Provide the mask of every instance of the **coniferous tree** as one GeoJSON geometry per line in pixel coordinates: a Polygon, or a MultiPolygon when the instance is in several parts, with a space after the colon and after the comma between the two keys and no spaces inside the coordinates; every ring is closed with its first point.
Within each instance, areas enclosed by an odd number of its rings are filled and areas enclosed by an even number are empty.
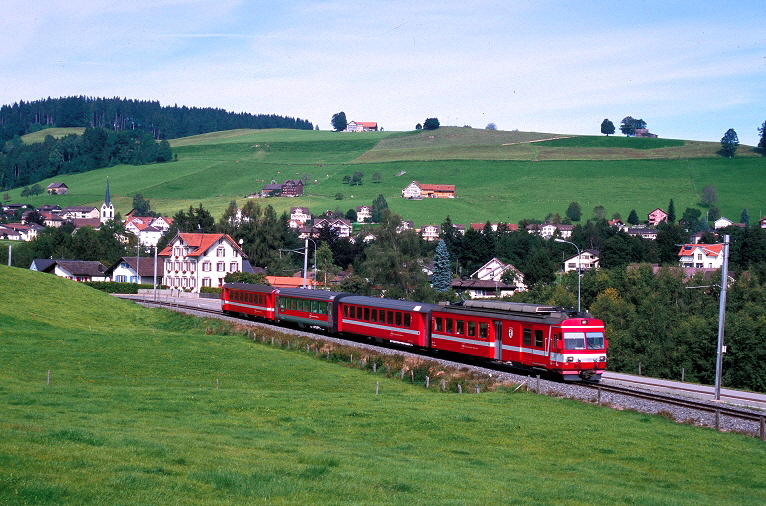
{"type": "Polygon", "coordinates": [[[449,253],[446,244],[444,240],[440,240],[437,246],[434,259],[434,271],[432,281],[433,288],[440,292],[447,292],[451,287],[451,282],[452,278],[451,271],[451,265],[449,253]]]}
{"type": "Polygon", "coordinates": [[[729,158],[733,157],[736,151],[739,144],[738,137],[734,129],[730,128],[725,134],[721,140],[721,153],[725,156],[729,158]]]}
{"type": "Polygon", "coordinates": [[[749,226],[749,214],[746,208],[744,208],[741,214],[740,224],[741,222],[747,226],[749,226]]]}
{"type": "Polygon", "coordinates": [[[629,214],[627,221],[630,225],[635,225],[639,224],[640,221],[636,212],[635,209],[632,209],[629,214]]]}
{"type": "Polygon", "coordinates": [[[676,220],[676,213],[673,199],[671,199],[668,206],[668,223],[674,223],[676,220]]]}

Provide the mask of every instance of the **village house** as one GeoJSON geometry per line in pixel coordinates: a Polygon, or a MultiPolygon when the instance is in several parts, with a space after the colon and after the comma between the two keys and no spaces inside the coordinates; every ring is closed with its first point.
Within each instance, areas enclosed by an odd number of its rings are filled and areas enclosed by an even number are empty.
{"type": "Polygon", "coordinates": [[[0,225],[0,239],[12,240],[17,241],[21,241],[22,237],[18,230],[4,225],[0,225]]]}
{"type": "Polygon", "coordinates": [[[353,227],[349,220],[340,218],[331,218],[327,217],[325,218],[318,218],[314,220],[311,233],[313,237],[318,237],[321,229],[327,227],[336,231],[339,238],[350,238],[353,227]]]}
{"type": "Polygon", "coordinates": [[[714,269],[721,268],[723,264],[723,244],[684,244],[678,252],[680,267],[695,268],[712,268],[714,269]]]}
{"type": "Polygon", "coordinates": [[[223,286],[225,274],[243,271],[243,261],[246,255],[231,237],[226,234],[180,233],[168,243],[167,247],[158,254],[164,261],[163,283],[172,288],[195,292],[199,292],[202,286],[223,286]]]}
{"type": "Polygon", "coordinates": [[[124,224],[125,231],[136,236],[140,245],[153,247],[156,246],[161,238],[166,233],[173,221],[171,218],[164,217],[138,216],[130,214],[126,217],[124,224]]]}
{"type": "Polygon", "coordinates": [[[648,225],[655,227],[663,222],[667,222],[668,218],[668,214],[661,209],[657,208],[648,214],[648,225]]]}
{"type": "MultiPolygon", "coordinates": [[[[148,284],[154,285],[155,267],[154,256],[147,256],[145,257],[122,257],[106,271],[106,275],[114,282],[118,282],[148,284]]],[[[164,271],[164,259],[158,257],[156,266],[157,286],[161,285],[164,271]]]]}
{"type": "Polygon", "coordinates": [[[294,228],[298,229],[302,227],[311,220],[311,215],[308,208],[304,207],[290,207],[290,219],[289,224],[290,228],[294,228]]]}
{"type": "MultiPolygon", "coordinates": [[[[599,268],[599,250],[589,249],[581,250],[579,257],[579,269],[581,273],[588,270],[599,268]]],[[[578,255],[575,255],[564,260],[563,264],[565,273],[578,270],[578,255]]]]}
{"type": "Polygon", "coordinates": [[[542,224],[533,224],[527,225],[526,229],[528,233],[539,235],[545,239],[549,239],[553,237],[558,233],[559,237],[566,239],[572,236],[574,225],[554,224],[546,222],[542,224]]]}
{"type": "Polygon", "coordinates": [[[372,206],[356,206],[356,221],[360,223],[367,221],[371,221],[372,215],[372,206]]]}
{"type": "Polygon", "coordinates": [[[42,226],[35,223],[27,224],[10,223],[2,226],[11,231],[13,232],[8,235],[7,239],[18,240],[28,242],[36,239],[38,235],[45,227],[42,226]]]}
{"type": "Polygon", "coordinates": [[[451,284],[452,289],[457,293],[466,293],[471,299],[490,298],[500,298],[510,296],[516,291],[516,286],[512,285],[508,285],[500,281],[469,279],[464,280],[453,280],[451,284]]]}
{"type": "Polygon", "coordinates": [[[425,198],[455,198],[455,185],[439,184],[425,184],[414,181],[402,190],[402,197],[404,198],[417,200],[425,198]]]}
{"type": "Polygon", "coordinates": [[[65,183],[61,182],[53,182],[47,186],[47,191],[48,195],[63,195],[68,194],[68,187],[65,183]]]}
{"type": "Polygon", "coordinates": [[[627,229],[627,234],[633,237],[639,237],[643,239],[652,240],[656,240],[657,236],[657,229],[644,227],[632,227],[627,229]]]}
{"type": "Polygon", "coordinates": [[[56,260],[44,268],[41,272],[52,273],[60,277],[80,282],[88,282],[92,281],[96,282],[110,281],[106,273],[107,267],[100,262],[96,261],[66,260],[56,260]]]}
{"type": "Polygon", "coordinates": [[[423,225],[420,230],[421,235],[424,240],[429,242],[438,240],[440,236],[440,226],[436,225],[431,224],[427,225],[423,225]]]}
{"type": "Polygon", "coordinates": [[[60,214],[61,218],[66,220],[85,219],[92,219],[99,220],[100,224],[100,214],[99,209],[93,206],[68,206],[63,208],[60,214]]]}
{"type": "Polygon", "coordinates": [[[634,130],[633,137],[642,138],[656,138],[659,136],[656,134],[650,133],[647,128],[637,128],[635,129],[634,130]]]}
{"type": "Polygon", "coordinates": [[[509,287],[513,291],[525,291],[526,287],[523,274],[511,264],[505,264],[497,258],[493,258],[486,263],[471,275],[470,277],[483,281],[501,282],[504,276],[509,272],[513,274],[513,283],[504,286],[509,287]]]}

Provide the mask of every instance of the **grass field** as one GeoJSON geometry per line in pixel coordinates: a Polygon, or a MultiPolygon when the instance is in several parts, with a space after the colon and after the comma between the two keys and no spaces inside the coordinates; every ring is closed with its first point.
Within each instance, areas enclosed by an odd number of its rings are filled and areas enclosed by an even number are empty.
{"type": "MultiPolygon", "coordinates": [[[[766,162],[752,147],[741,146],[733,160],[715,155],[721,144],[667,139],[635,139],[618,136],[606,137],[569,136],[545,133],[493,131],[445,126],[435,131],[350,133],[290,130],[232,130],[173,140],[171,144],[179,161],[149,166],[118,166],[82,174],[64,175],[42,182],[65,181],[71,194],[57,197],[40,196],[24,199],[32,204],[99,205],[103,200],[105,180],[109,176],[114,204],[122,215],[131,209],[133,194],[142,193],[157,211],[168,215],[201,203],[218,218],[232,199],[242,206],[246,197],[270,182],[307,176],[306,195],[300,198],[261,200],[260,205],[272,204],[279,214],[293,206],[307,206],[315,213],[370,204],[379,193],[385,196],[391,209],[417,225],[442,222],[448,214],[454,223],[518,221],[524,218],[543,219],[549,212],[563,214],[572,200],[580,203],[586,220],[595,206],[604,205],[609,216],[618,211],[625,219],[633,208],[642,217],[657,207],[665,208],[672,197],[679,215],[688,207],[698,207],[702,188],[711,183],[717,190],[721,213],[736,222],[745,207],[754,219],[766,212],[762,195],[766,194],[766,182],[759,176],[766,162]],[[401,190],[412,181],[456,184],[457,199],[408,201],[401,198],[401,190]],[[357,171],[364,173],[363,185],[353,188],[342,183],[343,177],[357,171]],[[381,183],[372,183],[373,174],[381,174],[381,183]]],[[[17,189],[9,192],[12,202],[20,200],[17,189]]]]}
{"type": "Polygon", "coordinates": [[[766,499],[766,446],[758,439],[673,423],[662,417],[618,411],[568,400],[505,390],[477,395],[441,393],[377,374],[326,361],[309,354],[253,342],[240,335],[218,335],[225,326],[159,310],[148,310],[54,276],[0,266],[0,339],[0,502],[8,504],[521,504],[762,504],[766,499]]]}

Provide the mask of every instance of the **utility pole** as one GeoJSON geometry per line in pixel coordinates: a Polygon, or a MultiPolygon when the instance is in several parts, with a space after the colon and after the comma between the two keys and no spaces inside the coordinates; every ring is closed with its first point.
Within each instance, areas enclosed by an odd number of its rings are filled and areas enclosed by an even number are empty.
{"type": "Polygon", "coordinates": [[[716,369],[715,384],[715,401],[720,400],[720,394],[722,370],[722,360],[726,349],[723,344],[724,340],[725,313],[726,301],[726,296],[728,280],[728,260],[730,235],[724,235],[723,250],[722,248],[723,262],[721,272],[721,286],[719,308],[719,319],[717,349],[716,369]]]}

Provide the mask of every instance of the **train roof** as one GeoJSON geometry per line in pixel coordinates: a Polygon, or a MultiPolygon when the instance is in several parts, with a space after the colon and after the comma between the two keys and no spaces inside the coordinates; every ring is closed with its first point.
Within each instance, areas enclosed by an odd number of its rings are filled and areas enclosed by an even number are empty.
{"type": "Polygon", "coordinates": [[[407,311],[411,311],[427,313],[438,305],[432,304],[393,299],[388,299],[375,297],[352,295],[342,297],[340,302],[344,304],[352,304],[373,306],[380,308],[407,311]]]}
{"type": "Polygon", "coordinates": [[[346,292],[336,292],[332,291],[298,288],[278,288],[277,291],[278,295],[304,298],[320,300],[333,300],[337,297],[351,295],[346,292]]]}
{"type": "Polygon", "coordinates": [[[229,283],[224,283],[223,288],[240,290],[244,290],[263,293],[272,293],[276,288],[272,286],[246,283],[238,282],[233,282],[229,283]]]}
{"type": "Polygon", "coordinates": [[[539,305],[514,302],[498,301],[488,301],[468,300],[459,305],[444,306],[436,310],[454,314],[475,315],[480,315],[493,318],[511,319],[530,322],[540,322],[550,324],[557,324],[571,318],[591,318],[588,313],[580,313],[557,306],[539,305]]]}

